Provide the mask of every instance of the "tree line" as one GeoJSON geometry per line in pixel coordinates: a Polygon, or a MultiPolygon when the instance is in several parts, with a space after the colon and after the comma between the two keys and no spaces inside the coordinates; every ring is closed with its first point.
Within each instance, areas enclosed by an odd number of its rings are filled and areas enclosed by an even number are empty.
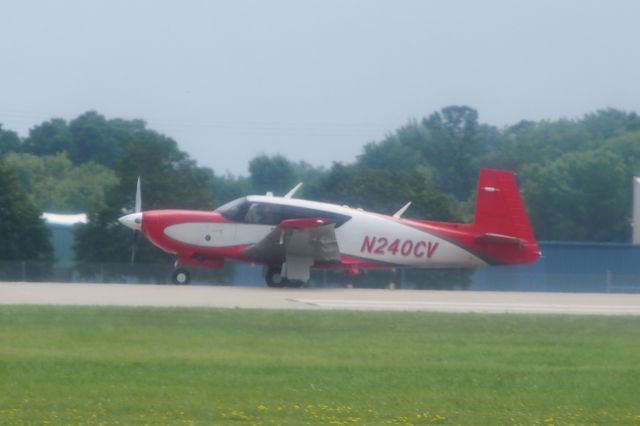
{"type": "MultiPolygon", "coordinates": [[[[51,258],[51,250],[38,214],[42,211],[66,213],[87,212],[91,221],[76,233],[76,257],[79,262],[125,262],[129,259],[131,234],[116,219],[133,208],[136,177],[143,176],[143,208],[185,208],[210,209],[247,193],[284,193],[300,181],[306,182],[299,196],[348,205],[391,214],[409,200],[413,203],[406,216],[442,220],[472,220],[476,182],[480,167],[506,168],[516,172],[538,238],[544,240],[629,242],[631,230],[631,178],[640,173],[640,117],[635,113],[606,108],[573,120],[525,121],[501,128],[479,122],[478,111],[466,106],[448,106],[420,120],[411,120],[382,139],[366,144],[357,159],[350,164],[336,163],[327,168],[292,161],[281,155],[258,155],[249,162],[249,176],[222,175],[197,164],[174,140],[151,129],[141,120],[108,119],[92,110],[72,120],[52,119],[36,126],[23,138],[0,125],[0,226],[4,240],[0,254],[2,260],[51,258]]],[[[162,261],[167,257],[143,241],[137,256],[140,262],[162,261]]]]}

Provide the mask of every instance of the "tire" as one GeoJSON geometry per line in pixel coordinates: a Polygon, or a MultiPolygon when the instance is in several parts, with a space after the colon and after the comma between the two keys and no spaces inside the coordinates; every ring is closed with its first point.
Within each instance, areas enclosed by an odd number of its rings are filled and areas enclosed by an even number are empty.
{"type": "Polygon", "coordinates": [[[173,283],[179,285],[185,285],[189,284],[190,280],[190,274],[186,269],[182,268],[178,268],[173,271],[171,278],[173,283]]]}
{"type": "Polygon", "coordinates": [[[292,288],[300,288],[304,286],[305,284],[305,282],[300,280],[286,280],[285,287],[292,288]]]}
{"type": "Polygon", "coordinates": [[[281,268],[275,267],[270,267],[267,271],[265,276],[265,280],[268,286],[274,288],[281,288],[285,286],[288,281],[282,277],[281,272],[281,268]]]}

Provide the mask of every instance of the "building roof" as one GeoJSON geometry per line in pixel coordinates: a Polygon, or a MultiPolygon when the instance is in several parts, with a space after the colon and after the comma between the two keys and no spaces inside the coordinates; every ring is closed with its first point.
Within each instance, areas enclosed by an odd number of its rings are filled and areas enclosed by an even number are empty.
{"type": "Polygon", "coordinates": [[[75,214],[59,214],[43,212],[41,216],[42,220],[43,218],[47,224],[63,226],[72,226],[78,224],[83,224],[87,223],[87,216],[85,213],[75,214]]]}

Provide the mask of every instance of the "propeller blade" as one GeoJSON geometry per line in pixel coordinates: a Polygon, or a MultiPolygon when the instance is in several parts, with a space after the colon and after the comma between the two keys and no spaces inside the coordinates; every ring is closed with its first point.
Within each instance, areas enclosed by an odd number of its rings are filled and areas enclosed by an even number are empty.
{"type": "Polygon", "coordinates": [[[133,234],[133,237],[131,247],[131,264],[134,264],[137,250],[137,243],[139,236],[139,231],[135,230],[133,234]]]}
{"type": "MultiPolygon", "coordinates": [[[[142,209],[141,190],[141,180],[140,175],[137,180],[135,200],[135,213],[140,213],[142,209]]],[[[139,230],[134,230],[131,247],[131,264],[135,264],[135,259],[137,248],[137,243],[139,236],[139,230]]]]}
{"type": "Polygon", "coordinates": [[[142,204],[141,195],[141,179],[139,175],[137,182],[136,192],[135,203],[135,212],[141,212],[141,202],[142,204]]]}

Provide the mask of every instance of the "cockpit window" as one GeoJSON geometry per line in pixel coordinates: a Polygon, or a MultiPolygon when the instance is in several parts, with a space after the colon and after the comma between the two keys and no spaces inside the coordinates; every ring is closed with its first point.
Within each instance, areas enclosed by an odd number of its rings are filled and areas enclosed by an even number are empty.
{"type": "Polygon", "coordinates": [[[338,228],[352,217],[347,215],[302,207],[282,205],[274,203],[262,202],[250,202],[245,198],[241,198],[230,202],[218,208],[216,211],[234,222],[265,225],[279,225],[283,220],[301,218],[325,218],[334,222],[338,228]]]}
{"type": "Polygon", "coordinates": [[[245,222],[254,224],[273,225],[277,225],[282,221],[281,206],[276,204],[264,203],[251,203],[245,216],[245,222]]]}
{"type": "Polygon", "coordinates": [[[277,225],[282,221],[281,206],[277,204],[254,202],[250,202],[245,198],[241,198],[230,202],[218,208],[216,211],[225,217],[235,222],[254,224],[271,225],[277,225]]]}
{"type": "Polygon", "coordinates": [[[250,204],[246,198],[240,198],[227,203],[215,210],[226,218],[236,222],[244,222],[244,219],[250,204]]]}

